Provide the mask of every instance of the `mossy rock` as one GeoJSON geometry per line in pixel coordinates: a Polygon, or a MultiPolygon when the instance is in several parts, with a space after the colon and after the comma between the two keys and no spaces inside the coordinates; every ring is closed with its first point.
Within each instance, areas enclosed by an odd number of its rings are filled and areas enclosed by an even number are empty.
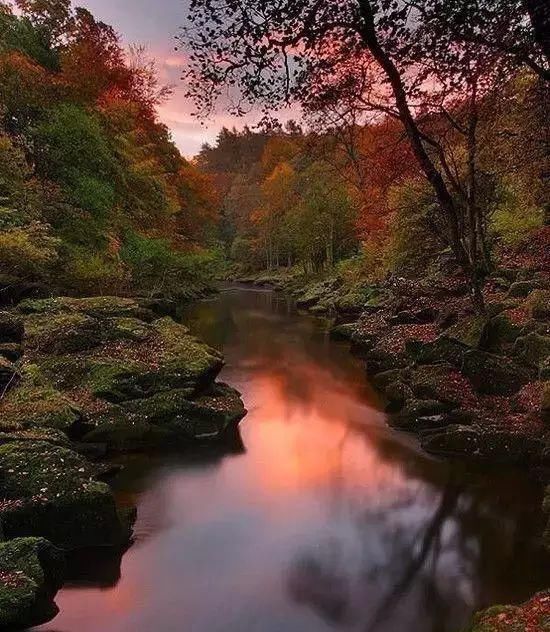
{"type": "Polygon", "coordinates": [[[471,348],[480,348],[484,340],[486,334],[487,320],[484,316],[474,316],[460,320],[454,325],[443,332],[443,336],[451,340],[459,343],[471,348]]]}
{"type": "Polygon", "coordinates": [[[0,544],[0,629],[21,629],[44,623],[50,620],[57,614],[58,610],[53,601],[64,580],[65,568],[63,553],[46,540],[41,538],[18,538],[0,544]]]}
{"type": "Polygon", "coordinates": [[[530,381],[532,376],[530,371],[507,357],[476,350],[471,350],[465,353],[462,371],[468,378],[478,392],[487,394],[504,395],[511,395],[516,393],[526,384],[530,381]]]}
{"type": "Polygon", "coordinates": [[[110,450],[125,451],[164,447],[168,445],[175,447],[187,446],[197,442],[221,441],[226,436],[232,436],[238,422],[247,414],[238,392],[222,383],[213,386],[208,393],[190,401],[188,392],[184,390],[177,390],[154,395],[149,398],[126,402],[95,418],[98,426],[83,437],[85,442],[106,444],[110,450]]]}
{"type": "Polygon", "coordinates": [[[486,462],[493,464],[512,464],[539,463],[543,449],[543,443],[538,439],[519,434],[462,425],[453,425],[438,433],[433,433],[422,437],[422,447],[429,452],[449,457],[459,457],[486,462]]]}
{"type": "Polygon", "coordinates": [[[23,352],[21,344],[13,342],[4,342],[0,344],[0,356],[12,362],[17,362],[22,356],[23,352]]]}
{"type": "Polygon", "coordinates": [[[452,366],[444,364],[436,365],[422,365],[413,370],[411,374],[411,386],[415,396],[419,399],[440,401],[451,407],[460,406],[464,401],[465,395],[463,381],[459,373],[452,366]]]}
{"type": "Polygon", "coordinates": [[[27,429],[39,427],[58,429],[68,434],[81,417],[78,407],[61,393],[53,388],[29,386],[25,384],[18,388],[12,389],[0,403],[0,430],[27,429]]]}
{"type": "Polygon", "coordinates": [[[330,337],[335,340],[351,340],[352,337],[355,330],[355,323],[346,323],[333,326],[330,331],[330,337]]]}
{"type": "Polygon", "coordinates": [[[104,297],[74,298],[70,297],[59,297],[37,300],[26,300],[19,304],[18,309],[22,314],[50,314],[64,312],[73,312],[87,315],[96,318],[130,317],[148,322],[154,320],[155,314],[149,309],[143,307],[134,299],[119,297],[108,296],[104,297]]]}
{"type": "Polygon", "coordinates": [[[23,320],[17,315],[11,312],[0,311],[0,342],[12,342],[19,343],[23,336],[24,331],[23,320]]]}
{"type": "Polygon", "coordinates": [[[367,294],[364,287],[360,286],[356,286],[344,293],[337,298],[335,305],[337,311],[343,314],[357,314],[361,313],[367,299],[367,294]]]}
{"type": "Polygon", "coordinates": [[[25,322],[25,336],[24,340],[25,350],[37,353],[56,354],[77,353],[95,348],[102,342],[103,326],[98,320],[83,313],[74,312],[62,312],[58,313],[39,313],[28,316],[25,322]]]}
{"type": "Polygon", "coordinates": [[[533,291],[529,296],[525,302],[525,305],[529,308],[533,318],[540,320],[550,320],[550,290],[546,289],[539,289],[533,291]]]}
{"type": "Polygon", "coordinates": [[[6,537],[33,536],[44,537],[63,549],[99,546],[123,546],[129,539],[128,525],[121,524],[112,492],[108,486],[96,480],[99,470],[82,456],[68,449],[43,442],[15,442],[0,446],[0,474],[3,490],[3,500],[0,510],[0,517],[6,537]]]}
{"type": "Polygon", "coordinates": [[[449,338],[443,335],[433,341],[424,343],[416,340],[410,340],[406,342],[406,352],[408,356],[418,364],[429,364],[446,363],[459,368],[462,366],[463,359],[468,347],[457,341],[449,338]]]}
{"type": "Polygon", "coordinates": [[[499,352],[505,349],[515,342],[522,332],[522,327],[513,323],[507,315],[503,314],[499,314],[490,320],[487,325],[485,343],[486,350],[499,352]]]}
{"type": "Polygon", "coordinates": [[[55,445],[68,448],[71,447],[71,442],[65,433],[57,429],[42,427],[33,427],[25,429],[1,429],[0,425],[0,445],[17,442],[46,442],[55,445]]]}
{"type": "Polygon", "coordinates": [[[540,370],[550,357],[550,336],[544,336],[534,332],[517,339],[514,346],[514,354],[524,362],[540,370]]]}
{"type": "Polygon", "coordinates": [[[521,280],[515,282],[511,284],[506,298],[520,298],[527,297],[532,291],[540,288],[540,283],[535,280],[521,280]]]}

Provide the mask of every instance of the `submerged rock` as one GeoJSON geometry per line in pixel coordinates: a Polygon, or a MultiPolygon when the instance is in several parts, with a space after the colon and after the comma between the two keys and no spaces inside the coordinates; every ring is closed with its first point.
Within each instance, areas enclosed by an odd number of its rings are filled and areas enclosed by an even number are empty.
{"type": "Polygon", "coordinates": [[[58,610],[53,601],[57,592],[62,585],[65,571],[65,566],[62,553],[48,541],[41,538],[20,538],[0,543],[0,629],[22,629],[47,622],[57,614],[58,610]]]}

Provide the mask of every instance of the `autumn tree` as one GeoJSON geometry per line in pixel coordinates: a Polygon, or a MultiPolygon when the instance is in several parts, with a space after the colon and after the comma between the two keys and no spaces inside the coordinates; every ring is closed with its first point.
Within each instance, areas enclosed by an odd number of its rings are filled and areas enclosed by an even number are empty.
{"type": "MultiPolygon", "coordinates": [[[[469,85],[470,112],[464,136],[470,147],[468,184],[460,191],[438,140],[428,137],[421,126],[422,107],[417,107],[414,97],[426,91],[426,82],[437,76],[438,66],[431,64],[427,72],[422,62],[441,59],[439,52],[445,45],[449,51],[460,41],[455,32],[439,21],[437,32],[426,15],[432,16],[430,3],[381,0],[341,0],[329,3],[306,0],[280,2],[193,0],[181,38],[190,51],[189,93],[203,113],[210,112],[226,87],[240,92],[234,112],[241,114],[260,101],[267,109],[294,100],[307,105],[312,97],[318,101],[339,99],[342,93],[353,94],[369,106],[397,117],[403,126],[416,161],[432,189],[441,217],[438,228],[470,281],[474,300],[478,309],[483,310],[481,287],[487,264],[480,231],[483,227],[477,216],[476,187],[472,178],[475,167],[475,126],[479,87],[477,61],[475,46],[465,46],[459,52],[443,81],[445,100],[458,85],[469,85]],[[435,32],[447,34],[440,47],[433,37],[435,32]],[[360,78],[367,82],[357,84],[357,68],[365,69],[360,78]],[[456,70],[459,82],[453,83],[452,74],[456,70]],[[413,37],[418,32],[427,34],[418,40],[413,37]]],[[[505,52],[506,57],[527,64],[523,56],[505,52]]],[[[521,5],[521,15],[526,16],[528,11],[521,5]]],[[[494,11],[482,14],[497,17],[494,11]]]]}

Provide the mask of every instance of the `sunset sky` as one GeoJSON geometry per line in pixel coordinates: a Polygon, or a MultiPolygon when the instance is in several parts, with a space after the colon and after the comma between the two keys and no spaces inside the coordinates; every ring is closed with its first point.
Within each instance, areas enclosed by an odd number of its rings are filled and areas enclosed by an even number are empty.
{"type": "MultiPolygon", "coordinates": [[[[147,46],[149,54],[156,59],[163,80],[176,86],[173,97],[161,108],[160,115],[164,123],[168,125],[179,148],[185,156],[190,157],[196,154],[203,143],[214,139],[223,125],[241,127],[245,120],[230,116],[222,111],[217,114],[215,120],[209,121],[203,126],[191,116],[192,106],[183,96],[184,87],[180,78],[183,66],[183,55],[175,51],[175,42],[174,38],[183,22],[188,0],[159,0],[155,3],[145,0],[76,0],[75,4],[89,9],[96,17],[116,28],[126,44],[143,44],[147,46]]],[[[254,116],[246,122],[254,123],[254,116]]]]}

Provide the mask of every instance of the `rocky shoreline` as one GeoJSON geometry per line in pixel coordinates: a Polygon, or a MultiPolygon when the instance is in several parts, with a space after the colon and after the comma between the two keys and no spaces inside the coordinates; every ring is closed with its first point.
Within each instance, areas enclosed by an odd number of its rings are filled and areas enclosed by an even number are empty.
{"type": "Polygon", "coordinates": [[[187,328],[169,317],[159,317],[157,304],[127,298],[101,297],[79,299],[62,297],[22,301],[15,310],[0,313],[0,598],[0,629],[20,629],[50,620],[57,612],[53,600],[64,579],[64,552],[100,547],[122,550],[130,544],[135,510],[118,508],[108,482],[117,470],[101,460],[110,453],[147,450],[168,450],[232,444],[238,437],[237,425],[246,413],[238,392],[215,379],[224,365],[221,354],[190,334],[187,328]]]}
{"type": "MultiPolygon", "coordinates": [[[[474,313],[466,285],[460,277],[445,275],[436,279],[411,281],[403,278],[390,278],[376,285],[348,281],[336,275],[314,281],[300,274],[283,271],[240,277],[237,281],[290,292],[299,308],[332,319],[331,337],[349,341],[353,353],[364,360],[367,374],[382,397],[391,427],[416,434],[423,448],[432,454],[490,464],[518,465],[529,468],[532,475],[547,488],[543,510],[549,515],[548,529],[541,536],[545,547],[550,548],[550,276],[546,269],[515,269],[499,271],[487,284],[485,290],[486,315],[474,313]]],[[[497,632],[516,628],[495,625],[495,619],[480,614],[471,628],[476,632],[497,632]]],[[[528,610],[533,608],[531,603],[511,608],[506,612],[528,610]]],[[[550,626],[548,609],[544,606],[544,625],[550,626]]]]}

